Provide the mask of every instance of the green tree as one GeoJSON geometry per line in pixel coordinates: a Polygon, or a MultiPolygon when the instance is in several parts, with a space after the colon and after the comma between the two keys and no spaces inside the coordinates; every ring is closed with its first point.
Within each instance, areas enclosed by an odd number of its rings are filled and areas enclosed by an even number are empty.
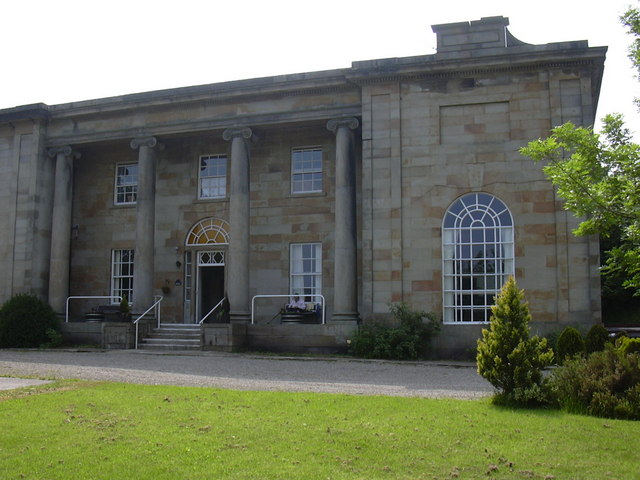
{"type": "MultiPolygon", "coordinates": [[[[598,234],[605,239],[611,239],[611,247],[603,253],[603,274],[622,279],[622,285],[640,295],[640,146],[632,141],[630,132],[625,126],[621,114],[605,115],[602,134],[595,133],[591,128],[577,127],[570,123],[554,128],[548,138],[530,142],[527,147],[521,148],[521,153],[532,158],[537,162],[545,161],[544,173],[556,187],[559,196],[565,200],[565,208],[584,219],[573,233],[579,235],[598,234]]],[[[621,18],[622,23],[627,26],[634,39],[630,49],[629,57],[640,73],[640,14],[637,9],[631,8],[621,18]]]]}
{"type": "Polygon", "coordinates": [[[514,278],[510,277],[496,298],[496,303],[492,307],[492,315],[489,329],[483,329],[482,338],[478,340],[477,366],[478,373],[489,381],[497,390],[497,396],[493,399],[499,403],[518,404],[523,405],[545,403],[546,396],[541,370],[552,363],[554,353],[548,348],[546,339],[535,336],[530,338],[529,323],[531,317],[528,304],[524,302],[524,292],[518,289],[514,278]]]}
{"type": "Polygon", "coordinates": [[[630,7],[620,18],[621,22],[627,27],[627,33],[634,37],[630,46],[628,56],[631,61],[638,72],[640,78],[640,11],[636,8],[630,7]]]}

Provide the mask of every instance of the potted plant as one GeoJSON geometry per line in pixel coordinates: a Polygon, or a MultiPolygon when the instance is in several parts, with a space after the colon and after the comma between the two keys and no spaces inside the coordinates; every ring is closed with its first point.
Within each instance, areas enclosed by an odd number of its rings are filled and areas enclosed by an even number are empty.
{"type": "Polygon", "coordinates": [[[121,320],[126,322],[130,320],[130,306],[126,295],[123,295],[120,304],[120,314],[121,320]]]}

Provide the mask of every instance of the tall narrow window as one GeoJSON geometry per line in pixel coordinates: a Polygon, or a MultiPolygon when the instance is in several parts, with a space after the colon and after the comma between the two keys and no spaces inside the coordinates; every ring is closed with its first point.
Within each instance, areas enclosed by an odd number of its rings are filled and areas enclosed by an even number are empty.
{"type": "Polygon", "coordinates": [[[292,150],[292,193],[305,193],[322,192],[322,149],[318,147],[312,148],[297,148],[292,150]]]}
{"type": "Polygon", "coordinates": [[[494,304],[494,299],[509,275],[514,275],[514,238],[512,217],[506,205],[496,197],[485,193],[472,193],[459,198],[448,208],[443,221],[443,285],[444,323],[488,322],[491,314],[490,306],[494,304]]]}
{"type": "Polygon", "coordinates": [[[206,156],[201,156],[199,162],[199,199],[223,198],[226,196],[227,170],[227,159],[226,155],[208,155],[206,156]]]}
{"type": "Polygon", "coordinates": [[[316,302],[320,300],[314,296],[322,294],[322,245],[319,243],[307,243],[303,244],[291,244],[290,249],[290,284],[291,288],[290,293],[293,295],[297,294],[304,298],[304,302],[316,302]]]}
{"type": "Polygon", "coordinates": [[[184,301],[191,301],[192,297],[192,283],[193,279],[192,262],[192,254],[190,250],[185,252],[184,277],[184,301]]]}
{"type": "Polygon", "coordinates": [[[115,192],[115,204],[118,205],[135,204],[137,198],[138,176],[138,167],[137,163],[132,163],[130,164],[118,164],[116,167],[115,192]]]}
{"type": "Polygon", "coordinates": [[[134,250],[130,249],[112,250],[112,265],[111,296],[126,296],[129,302],[133,302],[133,286],[134,264],[134,250]]]}

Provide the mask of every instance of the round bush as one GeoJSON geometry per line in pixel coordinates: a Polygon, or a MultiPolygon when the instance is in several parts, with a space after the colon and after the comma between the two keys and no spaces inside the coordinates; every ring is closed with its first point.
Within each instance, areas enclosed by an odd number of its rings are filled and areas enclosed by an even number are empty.
{"type": "Polygon", "coordinates": [[[609,335],[608,331],[604,328],[602,324],[594,324],[588,332],[585,338],[585,343],[586,353],[589,354],[598,351],[603,351],[607,342],[609,341],[609,335]]]}
{"type": "Polygon", "coordinates": [[[579,331],[575,328],[571,327],[566,327],[557,339],[556,348],[556,359],[560,365],[568,358],[572,358],[577,355],[583,355],[585,352],[585,343],[579,331]]]}
{"type": "Polygon", "coordinates": [[[18,294],[9,299],[0,309],[0,347],[7,348],[31,348],[38,347],[51,341],[52,331],[54,335],[59,329],[57,316],[51,307],[33,295],[27,294],[18,294]]]}

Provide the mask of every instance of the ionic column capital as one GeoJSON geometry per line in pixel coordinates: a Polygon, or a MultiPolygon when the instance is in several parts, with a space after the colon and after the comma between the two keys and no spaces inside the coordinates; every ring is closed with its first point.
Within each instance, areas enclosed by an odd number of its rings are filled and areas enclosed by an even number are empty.
{"type": "Polygon", "coordinates": [[[60,153],[66,157],[72,157],[79,158],[80,154],[76,151],[74,151],[72,147],[68,145],[59,146],[51,147],[47,149],[47,155],[51,158],[56,158],[60,153]]]}
{"type": "Polygon", "coordinates": [[[328,130],[329,130],[335,134],[340,127],[345,127],[351,129],[349,130],[354,130],[358,128],[359,122],[357,118],[353,117],[346,117],[344,118],[340,118],[332,119],[328,121],[326,126],[328,130]]]}
{"type": "Polygon", "coordinates": [[[136,137],[132,139],[130,143],[130,147],[135,150],[142,146],[151,148],[158,147],[159,149],[163,149],[163,144],[157,141],[156,137],[152,136],[145,136],[143,137],[136,137]]]}
{"type": "Polygon", "coordinates": [[[222,137],[225,141],[229,141],[236,137],[240,137],[247,140],[251,138],[253,134],[252,130],[248,127],[242,127],[238,128],[231,128],[224,130],[222,137]]]}

